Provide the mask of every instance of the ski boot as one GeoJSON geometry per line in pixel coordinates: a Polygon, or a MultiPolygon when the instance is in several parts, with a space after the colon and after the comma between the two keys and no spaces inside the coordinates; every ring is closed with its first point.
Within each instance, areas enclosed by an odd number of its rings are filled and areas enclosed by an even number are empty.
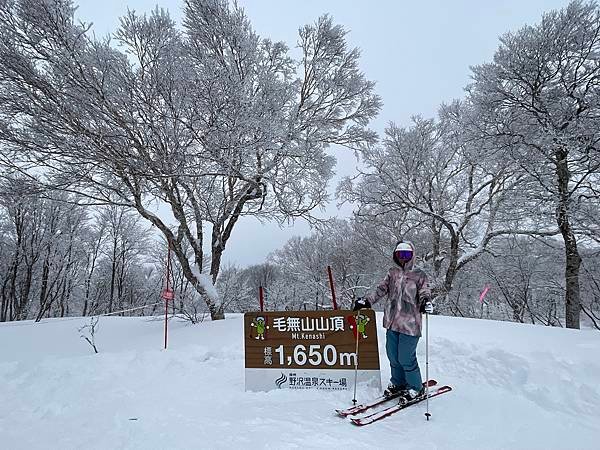
{"type": "Polygon", "coordinates": [[[400,395],[399,401],[399,405],[405,405],[418,399],[421,397],[425,396],[425,387],[423,387],[419,390],[409,388],[403,389],[400,395]]]}
{"type": "Polygon", "coordinates": [[[392,383],[390,383],[387,388],[384,392],[383,395],[386,397],[391,398],[396,396],[400,393],[407,389],[406,388],[405,386],[401,386],[395,385],[392,383]]]}

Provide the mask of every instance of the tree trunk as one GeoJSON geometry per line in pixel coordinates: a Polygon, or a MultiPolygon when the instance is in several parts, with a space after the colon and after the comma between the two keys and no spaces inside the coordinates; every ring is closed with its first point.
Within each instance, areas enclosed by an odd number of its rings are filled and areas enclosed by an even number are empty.
{"type": "Polygon", "coordinates": [[[15,213],[14,223],[16,236],[15,249],[15,254],[9,270],[10,276],[7,273],[7,279],[3,288],[3,303],[1,313],[0,321],[13,320],[12,314],[13,306],[17,301],[17,278],[21,255],[20,255],[23,238],[23,218],[19,207],[15,213]],[[8,291],[8,295],[6,295],[6,288],[9,282],[10,283],[10,287],[8,291]]]}
{"type": "Polygon", "coordinates": [[[38,315],[36,321],[40,320],[46,305],[48,295],[47,291],[48,285],[48,281],[50,266],[50,261],[49,263],[50,255],[50,248],[48,248],[43,264],[42,269],[41,286],[39,300],[39,308],[38,315]]]}
{"type": "Polygon", "coordinates": [[[33,265],[27,265],[25,277],[21,291],[21,296],[17,304],[16,302],[15,320],[27,320],[27,314],[24,314],[28,306],[29,302],[29,298],[33,276],[33,265]]]}
{"type": "Polygon", "coordinates": [[[440,274],[442,266],[442,260],[440,256],[441,248],[441,226],[437,226],[436,219],[431,219],[431,230],[433,238],[432,249],[432,255],[434,272],[434,276],[437,280],[440,274]]]}
{"type": "Polygon", "coordinates": [[[565,241],[566,263],[565,271],[566,285],[566,294],[565,298],[566,304],[566,328],[580,329],[580,314],[581,310],[580,297],[579,272],[581,262],[581,258],[578,252],[576,240],[573,234],[569,233],[567,237],[563,234],[565,241]]]}
{"type": "MultiPolygon", "coordinates": [[[[122,242],[119,256],[120,264],[117,281],[117,298],[120,311],[121,310],[125,309],[123,305],[123,299],[125,295],[126,273],[126,266],[127,250],[125,245],[126,244],[122,242]]],[[[124,316],[125,314],[124,312],[119,315],[124,316]]],[[[133,304],[128,305],[133,307],[133,304]]]]}
{"type": "MultiPolygon", "coordinates": [[[[190,263],[184,250],[172,231],[159,219],[154,215],[149,212],[143,207],[140,194],[136,191],[134,194],[136,208],[141,215],[157,227],[162,232],[180,264],[181,268],[186,279],[191,283],[194,288],[203,298],[210,312],[212,320],[224,319],[224,315],[220,313],[216,305],[203,287],[190,267],[190,263]]],[[[200,273],[202,269],[202,257],[201,248],[194,249],[196,264],[200,273]]],[[[177,209],[174,207],[174,214],[177,214],[177,209]]],[[[178,220],[184,220],[183,214],[178,220]]],[[[212,274],[216,279],[216,274],[212,274]]]]}
{"type": "Polygon", "coordinates": [[[91,278],[92,277],[95,263],[95,258],[92,263],[92,266],[86,277],[85,283],[84,304],[82,314],[82,316],[86,316],[88,312],[88,308],[90,292],[91,278]]]}
{"type": "Polygon", "coordinates": [[[226,242],[223,240],[223,236],[216,225],[213,228],[211,244],[212,245],[211,258],[211,262],[210,273],[213,283],[216,283],[220,269],[221,262],[223,253],[225,249],[226,242]]]}
{"type": "Polygon", "coordinates": [[[186,255],[180,244],[174,239],[172,235],[169,235],[165,234],[173,252],[177,258],[179,262],[185,278],[190,281],[195,290],[202,296],[209,310],[212,320],[220,320],[225,318],[223,313],[219,309],[202,286],[200,280],[199,281],[194,273],[193,273],[186,255]]]}
{"type": "Polygon", "coordinates": [[[562,149],[556,152],[556,172],[559,195],[556,216],[558,225],[564,240],[566,261],[565,270],[565,309],[566,328],[580,329],[580,310],[581,312],[579,273],[581,263],[581,259],[577,245],[577,240],[572,228],[569,218],[569,204],[570,200],[569,189],[570,173],[567,160],[568,152],[562,149]]]}
{"type": "Polygon", "coordinates": [[[450,245],[450,255],[449,265],[445,275],[444,286],[445,293],[446,297],[450,292],[457,272],[458,261],[459,255],[458,256],[459,248],[459,239],[457,235],[453,234],[451,238],[450,245]]]}
{"type": "MultiPolygon", "coordinates": [[[[111,269],[111,278],[109,298],[108,313],[112,313],[114,297],[115,284],[116,272],[117,268],[116,267],[117,263],[116,259],[117,255],[117,241],[115,237],[113,240],[112,264],[111,269]]],[[[114,228],[113,233],[117,232],[114,228]]]]}
{"type": "Polygon", "coordinates": [[[1,291],[0,316],[0,322],[5,322],[7,318],[8,307],[9,299],[6,294],[6,289],[8,284],[9,278],[10,277],[6,276],[3,282],[1,291]]]}
{"type": "Polygon", "coordinates": [[[13,306],[16,302],[17,296],[17,280],[19,261],[19,252],[21,244],[21,240],[19,236],[17,243],[15,259],[12,267],[12,271],[10,281],[10,289],[8,297],[7,310],[4,316],[4,320],[13,320],[13,306]]]}

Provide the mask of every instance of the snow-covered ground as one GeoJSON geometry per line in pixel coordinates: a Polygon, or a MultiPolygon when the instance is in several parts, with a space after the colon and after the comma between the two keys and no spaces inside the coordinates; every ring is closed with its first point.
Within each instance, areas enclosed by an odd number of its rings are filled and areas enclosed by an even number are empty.
{"type": "MultiPolygon", "coordinates": [[[[351,403],[352,392],[294,391],[244,392],[242,317],[236,314],[223,321],[192,326],[181,322],[170,322],[169,350],[162,350],[163,322],[140,318],[101,318],[96,338],[100,354],[93,354],[90,346],[79,336],[78,328],[88,321],[83,319],[56,319],[37,324],[29,322],[0,324],[0,449],[213,449],[217,448],[288,449],[294,448],[429,449],[600,449],[600,332],[575,331],[489,321],[438,317],[431,317],[430,373],[440,383],[453,385],[454,391],[430,402],[432,421],[424,419],[425,406],[416,406],[361,429],[334,415],[333,410],[351,403]]],[[[384,332],[378,315],[383,384],[387,384],[389,373],[384,348],[384,332]]],[[[357,397],[361,401],[376,395],[375,391],[360,387],[357,397]]],[[[418,347],[424,373],[424,338],[418,347]]]]}

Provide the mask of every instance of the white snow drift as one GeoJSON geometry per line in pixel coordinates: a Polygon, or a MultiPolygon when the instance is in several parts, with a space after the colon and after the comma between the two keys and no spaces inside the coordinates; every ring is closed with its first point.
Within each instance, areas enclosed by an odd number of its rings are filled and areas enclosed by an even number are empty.
{"type": "MultiPolygon", "coordinates": [[[[334,409],[350,404],[353,392],[291,391],[244,393],[242,318],[236,314],[223,321],[193,325],[171,321],[168,351],[162,350],[163,322],[146,318],[101,318],[96,336],[99,354],[94,354],[77,330],[90,319],[55,319],[36,324],[29,322],[0,324],[0,447],[4,449],[216,449],[222,448],[283,449],[301,448],[424,449],[597,449],[600,444],[600,332],[576,331],[488,321],[439,317],[431,317],[430,374],[442,384],[452,384],[454,391],[430,402],[432,421],[424,419],[425,405],[415,406],[367,427],[358,428],[333,414],[334,409]]],[[[383,384],[389,376],[384,344],[384,329],[379,329],[383,384]]],[[[360,386],[358,401],[375,396],[376,392],[360,386]]],[[[419,345],[419,354],[424,374],[424,338],[419,345]]]]}

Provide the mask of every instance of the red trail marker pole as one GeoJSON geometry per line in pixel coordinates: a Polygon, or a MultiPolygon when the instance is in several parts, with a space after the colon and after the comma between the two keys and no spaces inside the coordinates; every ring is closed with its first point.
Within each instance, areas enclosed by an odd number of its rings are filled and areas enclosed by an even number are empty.
{"type": "Polygon", "coordinates": [[[168,301],[169,300],[165,299],[165,321],[164,340],[164,347],[165,351],[167,349],[168,331],[168,301]]]}
{"type": "Polygon", "coordinates": [[[164,339],[164,349],[167,350],[168,336],[168,302],[174,300],[174,292],[170,287],[171,265],[171,248],[170,243],[168,247],[168,252],[166,268],[166,287],[163,291],[161,295],[165,302],[165,316],[164,339]]]}
{"type": "Polygon", "coordinates": [[[264,310],[264,290],[262,286],[259,286],[259,297],[260,311],[263,312],[264,310]]]}
{"type": "Polygon", "coordinates": [[[329,280],[332,296],[332,301],[334,310],[338,309],[336,298],[335,290],[332,272],[331,266],[327,266],[329,280]]]}

